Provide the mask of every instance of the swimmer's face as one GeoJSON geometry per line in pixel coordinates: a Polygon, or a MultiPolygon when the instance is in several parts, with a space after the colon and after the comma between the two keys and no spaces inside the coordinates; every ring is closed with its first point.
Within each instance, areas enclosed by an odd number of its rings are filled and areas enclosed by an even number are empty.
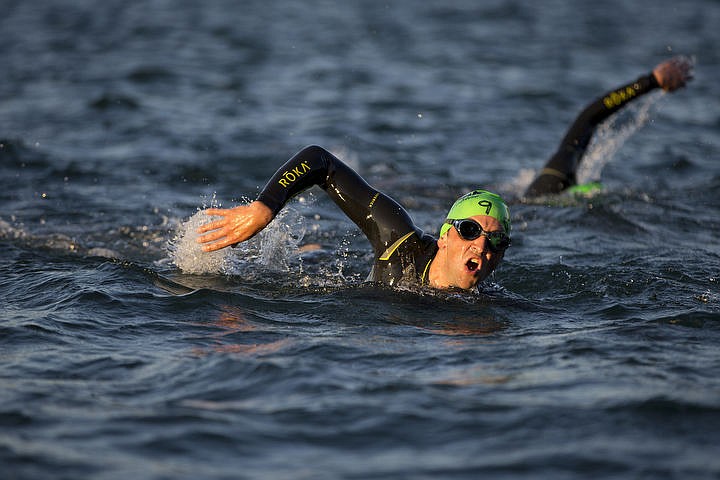
{"type": "MultiPolygon", "coordinates": [[[[495,252],[491,251],[488,239],[482,235],[473,240],[466,240],[461,237],[456,229],[452,227],[438,241],[439,250],[432,263],[430,273],[430,283],[433,287],[440,288],[456,287],[463,289],[470,289],[489,276],[500,263],[504,255],[504,251],[495,252]]],[[[469,218],[475,220],[487,232],[500,231],[504,230],[499,221],[493,217],[478,215],[469,218]]]]}

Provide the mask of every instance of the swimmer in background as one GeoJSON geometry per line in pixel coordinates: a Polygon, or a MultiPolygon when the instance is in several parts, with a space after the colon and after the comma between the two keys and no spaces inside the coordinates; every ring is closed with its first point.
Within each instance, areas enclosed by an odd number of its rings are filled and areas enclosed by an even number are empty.
{"type": "MultiPolygon", "coordinates": [[[[221,217],[199,228],[198,241],[206,253],[246,241],[264,229],[291,198],[314,185],[321,187],[367,237],[374,251],[374,263],[367,280],[391,286],[418,284],[440,289],[456,288],[468,290],[474,288],[497,268],[511,242],[511,222],[508,207],[500,196],[484,190],[476,190],[463,195],[454,203],[441,226],[438,240],[425,233],[415,225],[404,208],[390,197],[368,185],[357,173],[321,146],[309,146],[297,153],[275,173],[253,203],[228,209],[207,209],[207,215],[221,217]]],[[[576,183],[575,174],[596,129],[601,123],[630,102],[657,88],[671,92],[683,87],[692,79],[692,60],[679,55],[657,65],[652,72],[607,93],[590,104],[581,112],[568,130],[557,150],[527,189],[525,196],[529,197],[559,193],[576,183]]]]}

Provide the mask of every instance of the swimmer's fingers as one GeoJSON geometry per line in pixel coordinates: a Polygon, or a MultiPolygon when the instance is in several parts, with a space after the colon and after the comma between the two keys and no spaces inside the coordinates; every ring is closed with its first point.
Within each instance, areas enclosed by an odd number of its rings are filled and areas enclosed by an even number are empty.
{"type": "Polygon", "coordinates": [[[694,63],[692,58],[684,56],[678,56],[670,59],[657,65],[652,72],[661,88],[667,92],[671,92],[683,87],[693,78],[693,73],[694,63]]]}
{"type": "Polygon", "coordinates": [[[241,242],[250,238],[255,233],[248,233],[248,229],[242,230],[235,230],[230,227],[224,227],[224,228],[213,231],[198,238],[197,242],[202,244],[202,250],[206,252],[212,252],[241,242]]]}
{"type": "MultiPolygon", "coordinates": [[[[213,208],[209,208],[207,209],[202,212],[209,216],[226,216],[232,214],[233,210],[236,210],[233,208],[229,209],[213,208]]],[[[235,208],[239,208],[241,207],[237,207],[235,208]]]]}
{"type": "Polygon", "coordinates": [[[228,235],[229,229],[225,227],[221,228],[217,228],[197,238],[197,242],[202,244],[203,243],[214,242],[228,235]]]}
{"type": "Polygon", "coordinates": [[[198,238],[197,242],[203,244],[203,250],[209,252],[221,249],[247,240],[263,229],[272,219],[272,211],[262,203],[256,201],[249,205],[236,207],[231,209],[210,209],[205,212],[212,216],[220,216],[224,218],[209,223],[198,228],[198,233],[205,234],[198,238]]]}
{"type": "Polygon", "coordinates": [[[196,231],[201,234],[215,230],[219,229],[225,226],[229,222],[225,219],[221,220],[213,221],[212,222],[199,226],[196,231]]]}
{"type": "Polygon", "coordinates": [[[211,252],[225,248],[236,243],[226,239],[219,241],[202,245],[202,250],[205,252],[211,252]]]}

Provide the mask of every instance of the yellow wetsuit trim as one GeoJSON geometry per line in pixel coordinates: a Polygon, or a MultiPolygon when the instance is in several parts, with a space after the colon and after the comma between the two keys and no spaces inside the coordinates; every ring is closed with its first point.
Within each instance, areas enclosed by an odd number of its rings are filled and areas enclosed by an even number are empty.
{"type": "Polygon", "coordinates": [[[408,238],[416,232],[412,231],[395,241],[388,249],[386,249],[382,256],[379,257],[379,259],[384,261],[388,260],[397,248],[408,238]]]}
{"type": "Polygon", "coordinates": [[[372,208],[375,202],[379,195],[379,192],[375,194],[371,200],[368,206],[369,209],[373,209],[372,208]]]}
{"type": "Polygon", "coordinates": [[[564,180],[567,179],[567,175],[560,171],[555,169],[546,167],[541,170],[540,175],[549,175],[554,176],[560,178],[564,180]]]}
{"type": "Polygon", "coordinates": [[[424,283],[431,263],[434,257],[428,261],[421,277],[421,283],[424,283]]]}

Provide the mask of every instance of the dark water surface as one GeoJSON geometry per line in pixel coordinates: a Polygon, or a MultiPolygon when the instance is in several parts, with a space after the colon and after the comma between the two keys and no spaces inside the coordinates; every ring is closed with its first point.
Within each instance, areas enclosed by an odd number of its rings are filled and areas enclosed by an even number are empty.
{"type": "Polygon", "coordinates": [[[669,478],[720,478],[720,86],[720,4],[713,0],[637,2],[381,1],[2,1],[0,20],[0,448],[0,478],[219,479],[669,478]],[[362,284],[371,260],[368,243],[319,190],[305,193],[264,235],[242,248],[211,256],[196,253],[184,223],[206,204],[232,205],[254,195],[279,165],[303,146],[314,142],[332,149],[375,185],[402,201],[420,226],[433,234],[453,198],[471,187],[487,186],[516,196],[554,148],[574,115],[597,94],[635,78],[676,52],[696,56],[696,79],[687,90],[641,100],[598,137],[584,180],[602,179],[606,190],[590,199],[559,198],[513,205],[514,244],[493,280],[478,294],[393,291],[362,284]],[[320,249],[300,252],[304,244],[320,244],[320,249]]]}

